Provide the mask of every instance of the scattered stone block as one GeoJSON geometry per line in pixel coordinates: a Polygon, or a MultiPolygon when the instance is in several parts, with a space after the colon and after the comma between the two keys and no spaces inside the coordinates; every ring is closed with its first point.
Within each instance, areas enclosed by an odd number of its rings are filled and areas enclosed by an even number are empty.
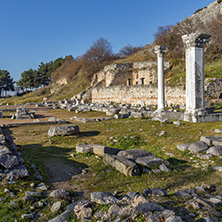
{"type": "Polygon", "coordinates": [[[214,146],[210,147],[207,151],[207,154],[210,154],[218,156],[222,155],[222,146],[214,146]]]}
{"type": "Polygon", "coordinates": [[[58,201],[54,203],[51,208],[51,212],[54,213],[60,210],[61,206],[61,203],[62,202],[58,201]]]}
{"type": "Polygon", "coordinates": [[[106,113],[107,116],[114,116],[114,115],[119,113],[120,111],[120,109],[118,108],[111,108],[107,110],[106,113]]]}
{"type": "Polygon", "coordinates": [[[3,111],[0,110],[0,118],[3,118],[3,111]]]}
{"type": "Polygon", "coordinates": [[[222,129],[215,129],[214,132],[217,133],[222,133],[222,129]]]}
{"type": "Polygon", "coordinates": [[[118,152],[117,156],[118,156],[128,159],[135,160],[139,157],[154,156],[154,154],[152,152],[143,150],[141,149],[133,149],[129,150],[123,150],[119,152],[118,152]]]}
{"type": "Polygon", "coordinates": [[[170,171],[166,165],[165,164],[161,164],[159,167],[160,170],[165,172],[169,172],[170,171]]]}
{"type": "Polygon", "coordinates": [[[147,213],[151,211],[151,212],[158,211],[162,211],[165,209],[160,205],[156,203],[148,202],[147,203],[143,203],[138,205],[134,210],[134,213],[147,213]]]}
{"type": "Polygon", "coordinates": [[[10,168],[10,172],[6,174],[6,178],[11,181],[14,180],[15,180],[29,176],[29,174],[27,168],[23,165],[18,165],[20,166],[16,166],[11,169],[10,168]]]}
{"type": "Polygon", "coordinates": [[[13,168],[14,166],[19,165],[19,161],[17,156],[6,154],[2,154],[4,155],[0,155],[0,165],[1,165],[7,169],[13,168]]]}
{"type": "Polygon", "coordinates": [[[91,193],[91,201],[99,204],[113,204],[117,203],[118,199],[111,194],[112,193],[106,192],[95,192],[91,193]]]}
{"type": "Polygon", "coordinates": [[[132,176],[139,175],[140,173],[139,169],[137,165],[131,161],[122,157],[114,155],[105,154],[104,157],[104,162],[105,162],[115,168],[126,176],[132,176]]]}
{"type": "Polygon", "coordinates": [[[202,141],[197,141],[199,142],[195,142],[191,144],[188,148],[192,153],[198,153],[204,151],[206,151],[208,148],[208,144],[202,141]]]}
{"type": "Polygon", "coordinates": [[[220,166],[214,166],[213,169],[217,171],[222,172],[222,167],[220,166]]]}
{"type": "Polygon", "coordinates": [[[51,136],[61,136],[74,135],[78,135],[79,133],[79,127],[76,125],[64,125],[62,126],[54,126],[50,127],[49,132],[48,130],[48,135],[51,136]]]}
{"type": "Polygon", "coordinates": [[[49,194],[50,197],[55,198],[65,198],[69,196],[69,192],[67,190],[63,189],[57,189],[53,191],[49,194]]]}
{"type": "Polygon", "coordinates": [[[170,165],[169,162],[163,159],[153,156],[147,156],[145,157],[140,157],[136,159],[136,163],[144,166],[149,168],[155,166],[159,166],[163,164],[167,165],[168,166],[170,165]]]}
{"type": "Polygon", "coordinates": [[[107,147],[102,145],[96,144],[92,144],[93,148],[93,153],[99,156],[104,156],[105,154],[116,155],[121,151],[120,149],[107,147]]]}
{"type": "Polygon", "coordinates": [[[183,125],[180,121],[173,121],[173,124],[176,125],[180,126],[183,125]]]}
{"type": "Polygon", "coordinates": [[[218,136],[201,136],[200,141],[202,141],[208,144],[208,146],[217,145],[222,145],[222,137],[218,136]]]}
{"type": "Polygon", "coordinates": [[[80,144],[76,146],[76,153],[93,153],[93,145],[91,144],[80,144]]]}
{"type": "Polygon", "coordinates": [[[188,149],[191,144],[192,143],[185,143],[183,144],[178,144],[177,147],[179,150],[184,151],[188,150],[188,149]]]}

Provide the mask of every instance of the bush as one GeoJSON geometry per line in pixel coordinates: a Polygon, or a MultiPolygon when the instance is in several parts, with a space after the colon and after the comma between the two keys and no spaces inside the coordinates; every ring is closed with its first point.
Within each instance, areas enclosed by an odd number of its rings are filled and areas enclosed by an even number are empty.
{"type": "Polygon", "coordinates": [[[222,0],[217,0],[217,3],[221,3],[222,1],[222,0]]]}

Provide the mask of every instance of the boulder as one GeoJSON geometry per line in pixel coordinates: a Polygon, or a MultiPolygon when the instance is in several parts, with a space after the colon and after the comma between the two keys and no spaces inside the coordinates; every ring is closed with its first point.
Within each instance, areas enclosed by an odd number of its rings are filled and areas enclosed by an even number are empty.
{"type": "Polygon", "coordinates": [[[10,168],[10,172],[6,174],[6,178],[11,181],[14,180],[15,180],[29,176],[29,174],[27,168],[23,165],[18,165],[20,166],[16,166],[11,169],[10,168]]]}
{"type": "Polygon", "coordinates": [[[104,156],[105,154],[116,155],[121,151],[120,149],[107,147],[103,145],[96,144],[92,144],[93,148],[93,153],[99,156],[104,156]]]}
{"type": "Polygon", "coordinates": [[[207,154],[210,154],[218,156],[222,155],[222,146],[218,146],[220,145],[216,146],[214,146],[210,147],[207,151],[207,154]]]}
{"type": "Polygon", "coordinates": [[[140,149],[133,149],[129,150],[123,150],[117,153],[119,154],[116,154],[120,157],[122,157],[128,159],[135,160],[139,157],[153,156],[155,155],[151,152],[140,149]]]}
{"type": "Polygon", "coordinates": [[[105,162],[115,168],[126,176],[132,176],[139,175],[140,173],[138,166],[133,162],[129,160],[119,156],[106,154],[104,156],[104,162],[105,162]]]}
{"type": "Polygon", "coordinates": [[[74,135],[78,135],[79,133],[79,127],[76,125],[63,125],[61,126],[54,126],[50,127],[49,132],[48,130],[48,135],[51,136],[59,136],[74,135]]]}
{"type": "Polygon", "coordinates": [[[208,144],[202,141],[197,141],[199,142],[195,142],[191,144],[188,148],[192,153],[198,153],[204,151],[208,149],[208,144]]]}
{"type": "Polygon", "coordinates": [[[157,166],[161,166],[159,165],[164,164],[168,166],[170,165],[169,162],[163,159],[153,156],[148,156],[144,157],[140,157],[136,159],[136,163],[144,166],[149,168],[150,167],[157,166]]]}
{"type": "Polygon", "coordinates": [[[96,203],[99,204],[114,204],[119,200],[110,193],[108,192],[94,192],[92,193],[91,194],[91,201],[96,203]]]}

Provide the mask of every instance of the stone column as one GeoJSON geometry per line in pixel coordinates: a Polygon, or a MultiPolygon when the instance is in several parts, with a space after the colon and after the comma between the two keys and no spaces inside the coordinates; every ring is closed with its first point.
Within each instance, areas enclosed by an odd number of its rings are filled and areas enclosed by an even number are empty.
{"type": "Polygon", "coordinates": [[[166,48],[163,46],[156,45],[155,48],[155,53],[157,54],[158,66],[158,105],[157,112],[161,112],[165,111],[165,99],[164,82],[164,53],[166,52],[166,48]]]}
{"type": "Polygon", "coordinates": [[[183,35],[182,38],[185,47],[186,53],[186,109],[184,115],[184,120],[189,121],[196,122],[195,117],[197,115],[206,114],[205,108],[205,104],[204,81],[204,47],[205,43],[209,41],[211,35],[207,34],[196,33],[192,33],[188,35],[183,35]]]}

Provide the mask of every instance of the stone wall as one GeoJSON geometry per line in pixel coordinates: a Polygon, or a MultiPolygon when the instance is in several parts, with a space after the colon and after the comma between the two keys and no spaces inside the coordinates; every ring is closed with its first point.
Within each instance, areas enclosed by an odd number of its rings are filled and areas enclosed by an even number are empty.
{"type": "MultiPolygon", "coordinates": [[[[157,96],[158,95],[157,88],[151,84],[150,85],[146,85],[142,86],[141,85],[133,86],[124,86],[118,85],[114,86],[97,88],[97,87],[91,89],[91,98],[92,102],[99,102],[99,103],[112,101],[118,103],[122,103],[139,104],[143,101],[148,105],[153,105],[157,104],[158,99],[157,96]]],[[[173,104],[177,104],[180,105],[181,103],[185,103],[185,91],[183,87],[176,87],[174,88],[170,87],[166,87],[166,101],[167,105],[173,104]]]]}
{"type": "MultiPolygon", "coordinates": [[[[143,85],[147,85],[151,83],[153,84],[157,84],[157,63],[155,62],[136,62],[134,63],[125,63],[115,64],[104,67],[104,69],[94,75],[91,85],[93,87],[97,86],[98,87],[105,86],[107,87],[115,85],[127,85],[127,80],[130,79],[130,85],[141,85],[141,78],[143,78],[143,85]]],[[[166,62],[164,64],[165,73],[169,71],[170,69],[170,63],[166,62]]]]}

